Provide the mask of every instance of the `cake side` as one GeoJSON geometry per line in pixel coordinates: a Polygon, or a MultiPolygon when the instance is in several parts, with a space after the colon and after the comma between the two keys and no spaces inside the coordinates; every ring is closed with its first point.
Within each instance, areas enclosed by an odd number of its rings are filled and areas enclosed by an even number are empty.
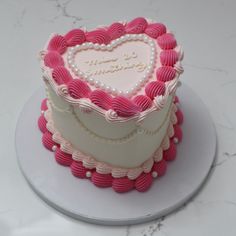
{"type": "MultiPolygon", "coordinates": [[[[45,105],[44,114],[39,120],[39,128],[44,131],[43,140],[44,145],[51,150],[55,151],[56,160],[63,165],[71,165],[72,171],[84,174],[86,169],[85,177],[91,178],[97,176],[93,182],[99,185],[107,181],[113,184],[113,178],[126,178],[140,182],[141,186],[132,182],[140,192],[147,187],[141,188],[145,182],[150,186],[151,178],[161,174],[155,171],[156,163],[163,163],[163,154],[166,160],[174,160],[176,153],[175,144],[182,140],[182,133],[179,125],[182,121],[182,114],[176,105],[176,91],[179,84],[179,77],[183,70],[181,63],[183,52],[180,46],[178,46],[173,34],[161,23],[155,23],[140,17],[128,22],[116,22],[109,26],[103,26],[91,31],[84,31],[80,29],[73,29],[64,36],[53,34],[45,48],[40,54],[41,66],[46,89],[47,101],[45,105]],[[147,182],[141,179],[147,174],[147,182]]],[[[122,185],[126,191],[131,189],[130,181],[122,180],[122,185]]],[[[118,191],[121,182],[118,181],[118,191]]]]}

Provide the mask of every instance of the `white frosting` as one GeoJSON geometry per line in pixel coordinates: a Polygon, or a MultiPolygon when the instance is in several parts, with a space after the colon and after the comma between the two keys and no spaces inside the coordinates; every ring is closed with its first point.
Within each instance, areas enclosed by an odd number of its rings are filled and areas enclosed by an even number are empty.
{"type": "Polygon", "coordinates": [[[95,112],[89,113],[82,112],[79,108],[73,107],[57,96],[53,90],[48,86],[48,98],[51,105],[52,115],[55,128],[62,134],[65,139],[71,143],[73,147],[88,155],[93,156],[97,161],[104,162],[113,166],[128,168],[134,168],[139,166],[151,157],[155,151],[160,145],[167,132],[169,126],[172,103],[172,97],[169,97],[163,109],[148,114],[141,124],[138,127],[134,120],[121,123],[112,123],[108,122],[102,116],[95,112]]]}

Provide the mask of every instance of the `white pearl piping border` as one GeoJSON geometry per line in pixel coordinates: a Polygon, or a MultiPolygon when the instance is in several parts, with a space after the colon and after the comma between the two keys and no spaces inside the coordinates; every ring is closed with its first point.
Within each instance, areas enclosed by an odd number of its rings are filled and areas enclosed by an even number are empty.
{"type": "Polygon", "coordinates": [[[143,85],[147,83],[148,80],[151,76],[154,70],[155,63],[156,59],[156,49],[155,45],[154,40],[149,37],[145,34],[127,34],[119,38],[112,41],[108,45],[89,42],[84,43],[80,45],[77,45],[68,49],[67,61],[69,66],[74,73],[82,79],[86,80],[90,85],[94,86],[114,95],[120,95],[129,97],[136,93],[143,85]],[[150,46],[150,60],[149,64],[143,77],[132,87],[128,90],[123,91],[113,87],[107,85],[93,78],[89,77],[82,72],[75,63],[75,56],[77,52],[84,50],[91,49],[105,51],[112,51],[116,47],[121,44],[130,41],[142,41],[150,46]]]}

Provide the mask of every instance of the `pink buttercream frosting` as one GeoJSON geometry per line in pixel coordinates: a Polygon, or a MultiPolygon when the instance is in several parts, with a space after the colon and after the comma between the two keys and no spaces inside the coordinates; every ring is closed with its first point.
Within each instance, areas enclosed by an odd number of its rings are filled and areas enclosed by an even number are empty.
{"type": "Polygon", "coordinates": [[[165,91],[165,84],[163,82],[159,81],[153,81],[151,82],[147,85],[145,89],[146,95],[152,99],[152,100],[156,97],[162,95],[164,95],[165,91]]]}
{"type": "Polygon", "coordinates": [[[60,54],[56,51],[49,51],[44,57],[44,62],[45,66],[47,66],[51,68],[55,68],[59,66],[64,66],[64,61],[60,54]]]}
{"type": "Polygon", "coordinates": [[[112,107],[113,109],[119,116],[126,117],[132,116],[139,113],[141,110],[139,106],[138,106],[133,102],[129,99],[125,97],[121,96],[116,96],[112,101],[112,107]]]}
{"type": "Polygon", "coordinates": [[[134,19],[128,23],[127,24],[125,28],[126,32],[130,34],[139,34],[144,32],[148,24],[145,18],[141,17],[139,17],[134,19]]]}
{"type": "Polygon", "coordinates": [[[102,108],[106,110],[107,110],[111,109],[112,105],[112,96],[110,95],[106,92],[102,90],[94,90],[90,95],[90,99],[92,102],[93,103],[102,108]]]}
{"type": "Polygon", "coordinates": [[[176,39],[175,39],[173,34],[171,33],[167,33],[165,34],[164,34],[158,37],[157,40],[158,43],[161,48],[165,50],[168,49],[172,49],[176,47],[177,45],[176,39]]]}
{"type": "Polygon", "coordinates": [[[85,34],[83,30],[79,29],[74,29],[70,31],[69,31],[64,37],[66,41],[68,47],[69,46],[73,46],[81,44],[85,42],[86,40],[85,34]]]}
{"type": "Polygon", "coordinates": [[[157,38],[159,36],[164,35],[162,34],[166,33],[166,28],[164,24],[158,23],[153,23],[149,24],[145,30],[145,33],[149,36],[153,38],[157,38]]]}
{"type": "Polygon", "coordinates": [[[126,33],[125,30],[125,28],[123,24],[117,22],[115,23],[114,23],[108,27],[107,32],[109,35],[111,39],[112,40],[116,39],[122,36],[126,33]]]}
{"type": "Polygon", "coordinates": [[[52,76],[55,81],[58,85],[65,84],[66,84],[73,80],[73,79],[70,73],[66,68],[62,66],[59,66],[53,69],[52,76]]]}
{"type": "Polygon", "coordinates": [[[133,98],[133,102],[142,109],[140,110],[143,111],[144,111],[148,109],[152,106],[152,101],[148,96],[142,95],[137,95],[137,96],[133,98]]]}
{"type": "Polygon", "coordinates": [[[67,47],[67,45],[66,41],[64,37],[60,35],[56,35],[52,37],[48,45],[47,49],[50,51],[56,51],[60,54],[62,54],[66,51],[67,47]]]}
{"type": "Polygon", "coordinates": [[[102,29],[96,29],[98,30],[91,31],[86,33],[86,40],[89,42],[101,44],[108,44],[111,40],[111,39],[108,32],[106,30],[102,29]]]}

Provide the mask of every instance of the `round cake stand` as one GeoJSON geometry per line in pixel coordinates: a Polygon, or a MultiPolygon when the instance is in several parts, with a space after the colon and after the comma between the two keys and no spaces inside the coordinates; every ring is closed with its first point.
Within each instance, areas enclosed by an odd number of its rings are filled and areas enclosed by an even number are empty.
{"type": "Polygon", "coordinates": [[[25,105],[18,120],[15,137],[16,150],[20,167],[26,179],[35,192],[47,203],[59,211],[71,217],[93,223],[107,225],[125,225],[141,223],[164,216],[181,206],[197,192],[208,175],[211,166],[214,160],[216,147],[216,138],[215,129],[208,111],[205,106],[199,98],[190,88],[183,84],[179,89],[178,93],[185,118],[182,127],[184,137],[182,142],[177,147],[177,159],[168,164],[167,172],[165,176],[155,180],[150,189],[144,193],[133,191],[122,194],[115,193],[111,188],[103,189],[97,188],[88,180],[79,179],[73,176],[70,172],[70,168],[64,167],[57,164],[54,158],[54,153],[50,152],[43,147],[41,140],[42,135],[37,126],[37,120],[40,114],[40,104],[45,95],[43,87],[34,94],[25,105]]]}

